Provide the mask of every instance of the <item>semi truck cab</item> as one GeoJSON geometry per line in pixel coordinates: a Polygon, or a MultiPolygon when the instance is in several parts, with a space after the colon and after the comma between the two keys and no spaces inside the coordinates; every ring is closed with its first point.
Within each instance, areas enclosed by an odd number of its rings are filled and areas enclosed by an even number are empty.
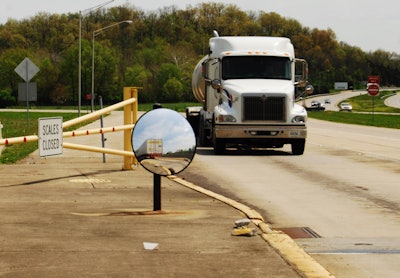
{"type": "Polygon", "coordinates": [[[194,70],[192,80],[193,94],[202,105],[201,107],[187,107],[187,116],[194,129],[199,141],[199,145],[212,145],[216,154],[224,153],[227,147],[268,148],[280,148],[287,144],[291,144],[293,154],[300,155],[304,152],[307,133],[306,123],[307,119],[307,113],[304,107],[295,103],[296,98],[303,94],[312,92],[312,87],[307,87],[307,64],[305,60],[295,58],[293,45],[288,38],[264,37],[215,37],[210,39],[210,49],[209,54],[199,61],[194,70]]]}

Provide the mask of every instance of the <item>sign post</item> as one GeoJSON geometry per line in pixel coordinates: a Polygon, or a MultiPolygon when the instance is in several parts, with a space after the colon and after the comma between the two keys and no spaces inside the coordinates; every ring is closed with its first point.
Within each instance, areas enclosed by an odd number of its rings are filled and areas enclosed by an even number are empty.
{"type": "Polygon", "coordinates": [[[29,130],[29,81],[39,72],[39,68],[28,58],[26,57],[14,70],[26,83],[26,93],[27,113],[27,127],[29,130]]]}
{"type": "Polygon", "coordinates": [[[63,126],[62,128],[63,118],[61,117],[52,117],[48,118],[39,118],[38,133],[39,140],[38,141],[39,149],[39,153],[40,157],[62,154],[63,150],[62,141],[63,143],[63,126]]]}
{"type": "Polygon", "coordinates": [[[372,123],[374,126],[374,97],[379,95],[379,90],[380,92],[379,86],[380,80],[380,76],[368,76],[368,85],[367,90],[369,95],[372,96],[372,123]]]}
{"type": "Polygon", "coordinates": [[[375,97],[373,96],[378,96],[379,94],[380,88],[379,90],[379,85],[375,83],[373,83],[368,86],[368,93],[369,95],[375,97]]]}

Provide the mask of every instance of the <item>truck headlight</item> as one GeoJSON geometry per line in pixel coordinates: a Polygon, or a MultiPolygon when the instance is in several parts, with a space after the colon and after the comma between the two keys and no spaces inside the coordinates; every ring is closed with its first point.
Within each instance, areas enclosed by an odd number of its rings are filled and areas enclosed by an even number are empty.
{"type": "Polygon", "coordinates": [[[236,122],[236,118],[234,116],[230,115],[219,115],[218,118],[219,122],[236,122]]]}
{"type": "Polygon", "coordinates": [[[292,123],[305,123],[305,117],[303,116],[296,116],[292,119],[292,123]]]}

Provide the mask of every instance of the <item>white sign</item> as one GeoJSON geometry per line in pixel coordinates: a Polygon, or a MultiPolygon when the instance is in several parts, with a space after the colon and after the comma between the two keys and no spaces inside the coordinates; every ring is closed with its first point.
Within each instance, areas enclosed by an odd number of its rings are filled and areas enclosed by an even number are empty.
{"type": "Polygon", "coordinates": [[[39,71],[39,69],[30,59],[26,57],[18,66],[14,69],[16,73],[18,73],[22,79],[24,79],[25,82],[29,82],[39,71]]]}
{"type": "Polygon", "coordinates": [[[348,82],[335,82],[334,85],[334,89],[337,90],[348,90],[348,82]]]}
{"type": "Polygon", "coordinates": [[[62,144],[63,140],[63,127],[62,129],[63,117],[51,117],[49,118],[39,118],[38,132],[39,142],[39,154],[41,157],[62,154],[63,150],[62,144]]]}

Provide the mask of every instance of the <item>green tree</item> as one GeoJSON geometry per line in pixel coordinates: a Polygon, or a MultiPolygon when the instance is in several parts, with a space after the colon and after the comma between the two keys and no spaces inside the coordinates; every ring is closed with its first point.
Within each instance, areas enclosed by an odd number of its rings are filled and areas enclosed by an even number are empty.
{"type": "Polygon", "coordinates": [[[180,99],[183,94],[183,86],[181,80],[181,74],[180,70],[176,65],[169,63],[165,63],[161,65],[158,71],[157,78],[159,89],[161,93],[158,97],[159,97],[158,101],[164,101],[169,102],[175,99],[180,99]]]}
{"type": "Polygon", "coordinates": [[[11,48],[13,49],[8,49],[3,52],[0,57],[0,84],[1,88],[5,88],[11,90],[13,98],[17,99],[18,95],[18,82],[25,82],[14,70],[25,58],[29,56],[31,57],[27,51],[23,49],[17,48],[11,48]]]}
{"type": "Polygon", "coordinates": [[[178,100],[182,100],[183,92],[183,86],[181,82],[177,78],[173,77],[172,77],[165,82],[162,88],[163,95],[162,96],[162,100],[166,102],[174,102],[178,100]]]}
{"type": "Polygon", "coordinates": [[[23,35],[18,32],[18,29],[20,24],[18,21],[14,20],[8,20],[4,25],[0,26],[0,53],[8,49],[15,48],[19,48],[24,49],[29,47],[29,42],[23,35]]]}
{"type": "Polygon", "coordinates": [[[217,24],[216,28],[221,35],[230,35],[234,36],[243,35],[250,35],[249,33],[253,32],[255,24],[248,16],[245,12],[240,10],[237,6],[233,5],[228,5],[222,10],[222,14],[216,20],[217,24]]]}
{"type": "Polygon", "coordinates": [[[154,99],[150,94],[151,83],[150,82],[152,79],[152,75],[150,71],[143,66],[138,64],[137,64],[130,67],[128,67],[125,72],[124,85],[124,86],[128,87],[132,87],[132,86],[141,88],[138,98],[139,98],[139,102],[149,102],[154,101],[154,99]]]}
{"type": "Polygon", "coordinates": [[[15,103],[15,96],[14,98],[11,94],[11,91],[4,89],[2,90],[0,90],[0,108],[4,108],[15,103]]]}
{"type": "MultiPolygon", "coordinates": [[[[64,84],[64,80],[61,80],[60,75],[61,67],[47,56],[47,57],[41,60],[39,67],[40,67],[40,71],[37,75],[36,79],[38,84],[38,88],[40,88],[38,95],[38,102],[45,104],[53,103],[52,100],[57,99],[57,103],[61,103],[56,97],[50,97],[58,92],[55,88],[58,88],[64,84]]],[[[69,95],[63,92],[63,98],[65,101],[69,100],[69,95]]]]}
{"type": "MultiPolygon", "coordinates": [[[[109,43],[99,43],[95,42],[94,75],[95,80],[94,87],[94,91],[96,96],[102,96],[104,101],[107,102],[116,100],[121,93],[122,92],[115,92],[116,88],[115,86],[116,80],[117,60],[117,56],[116,52],[109,43]]],[[[121,99],[121,96],[118,98],[121,99]]]]}

